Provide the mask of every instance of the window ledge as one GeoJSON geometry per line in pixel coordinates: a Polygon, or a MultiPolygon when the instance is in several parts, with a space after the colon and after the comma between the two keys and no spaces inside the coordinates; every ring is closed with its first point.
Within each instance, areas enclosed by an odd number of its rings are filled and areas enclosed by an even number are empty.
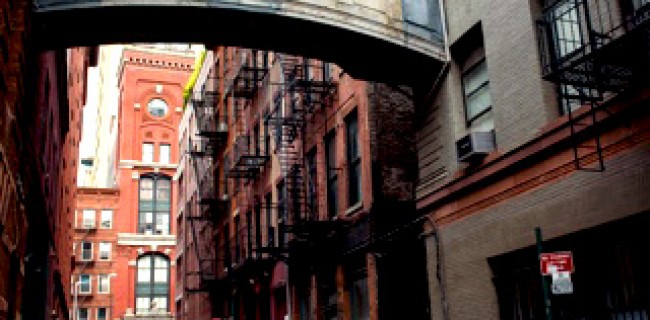
{"type": "Polygon", "coordinates": [[[360,201],[357,202],[357,203],[348,208],[345,212],[345,216],[348,217],[355,214],[363,208],[363,203],[360,201]]]}

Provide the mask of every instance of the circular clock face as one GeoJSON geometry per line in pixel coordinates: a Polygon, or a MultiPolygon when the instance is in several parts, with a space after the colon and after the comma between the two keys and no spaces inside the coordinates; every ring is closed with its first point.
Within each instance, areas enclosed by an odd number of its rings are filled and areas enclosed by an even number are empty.
{"type": "Polygon", "coordinates": [[[147,109],[150,114],[156,117],[162,117],[166,115],[168,111],[169,107],[165,101],[159,98],[156,98],[149,101],[147,109]]]}

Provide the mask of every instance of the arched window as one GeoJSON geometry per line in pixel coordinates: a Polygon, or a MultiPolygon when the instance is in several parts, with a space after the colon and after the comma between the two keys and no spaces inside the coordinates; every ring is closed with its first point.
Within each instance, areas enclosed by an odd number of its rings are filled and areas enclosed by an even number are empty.
{"type": "Polygon", "coordinates": [[[170,276],[169,267],[170,263],[168,258],[164,256],[156,254],[147,254],[138,258],[137,263],[136,294],[136,313],[141,314],[167,312],[169,309],[169,280],[170,276]]]}
{"type": "Polygon", "coordinates": [[[170,233],[171,187],[171,181],[169,177],[156,174],[150,174],[141,176],[139,187],[139,206],[138,233],[145,234],[161,234],[165,235],[170,233]]]}

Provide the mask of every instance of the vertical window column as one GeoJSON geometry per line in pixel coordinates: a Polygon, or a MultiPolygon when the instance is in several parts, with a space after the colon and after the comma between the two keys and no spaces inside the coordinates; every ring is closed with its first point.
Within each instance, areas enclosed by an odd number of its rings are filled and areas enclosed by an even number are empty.
{"type": "Polygon", "coordinates": [[[335,217],[338,213],[338,190],[337,186],[338,182],[338,170],[336,166],[336,145],[335,138],[336,136],[334,130],[326,135],[325,140],[325,155],[326,167],[327,189],[327,199],[328,217],[331,219],[335,217]]]}
{"type": "Polygon", "coordinates": [[[359,150],[358,135],[358,119],[356,110],[345,119],[347,135],[347,153],[348,175],[348,207],[354,206],[362,200],[361,195],[362,191],[361,184],[361,159],[359,150]]]}

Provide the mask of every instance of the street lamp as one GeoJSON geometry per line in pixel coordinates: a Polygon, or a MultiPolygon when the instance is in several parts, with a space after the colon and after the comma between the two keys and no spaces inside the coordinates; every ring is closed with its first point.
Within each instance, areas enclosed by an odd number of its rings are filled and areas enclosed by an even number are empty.
{"type": "Polygon", "coordinates": [[[73,299],[73,312],[72,319],[74,320],[78,320],[78,298],[79,286],[81,285],[81,281],[79,280],[78,280],[74,282],[73,289],[74,298],[73,299]]]}

